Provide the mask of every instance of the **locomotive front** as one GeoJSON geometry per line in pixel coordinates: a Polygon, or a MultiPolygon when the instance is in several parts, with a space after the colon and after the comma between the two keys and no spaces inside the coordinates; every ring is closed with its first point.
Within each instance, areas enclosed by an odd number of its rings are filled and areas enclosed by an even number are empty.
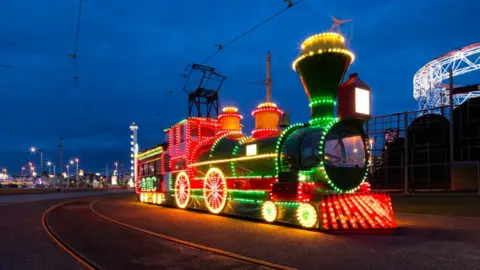
{"type": "Polygon", "coordinates": [[[365,143],[366,136],[359,121],[344,121],[334,122],[325,126],[300,125],[293,127],[291,132],[286,132],[287,136],[281,144],[277,157],[278,169],[278,182],[285,182],[296,181],[303,182],[314,182],[318,184],[322,190],[343,193],[350,193],[356,190],[366,178],[368,171],[368,150],[365,143]]]}
{"type": "Polygon", "coordinates": [[[339,87],[349,66],[354,59],[353,53],[346,49],[344,37],[337,33],[326,32],[310,37],[302,43],[300,56],[293,62],[293,68],[298,74],[309,99],[311,118],[308,124],[302,124],[294,125],[284,132],[280,142],[277,160],[279,173],[278,178],[280,182],[287,182],[298,177],[299,181],[320,183],[323,190],[344,193],[354,192],[365,179],[367,173],[368,151],[365,143],[366,137],[362,127],[363,122],[356,119],[347,119],[338,120],[334,115],[335,108],[339,87]]]}

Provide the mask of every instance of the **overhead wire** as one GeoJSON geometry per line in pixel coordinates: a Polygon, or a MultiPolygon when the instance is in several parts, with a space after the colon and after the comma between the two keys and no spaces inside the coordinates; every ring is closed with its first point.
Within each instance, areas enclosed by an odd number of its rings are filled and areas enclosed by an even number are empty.
{"type": "MultiPolygon", "coordinates": [[[[0,43],[6,44],[6,45],[18,48],[25,48],[32,49],[36,49],[39,47],[35,46],[31,46],[19,43],[4,39],[0,39],[0,43]]],[[[35,54],[40,55],[49,56],[52,54],[65,57],[69,57],[71,55],[70,54],[63,52],[62,52],[50,50],[49,51],[41,52],[34,52],[35,54]]]]}
{"type": "Polygon", "coordinates": [[[83,1],[84,0],[79,0],[79,6],[78,10],[77,23],[75,39],[74,51],[72,55],[71,55],[73,59],[74,63],[74,80],[76,81],[77,85],[79,84],[78,69],[77,63],[78,49],[79,34],[81,22],[82,5],[83,1]]]}
{"type": "Polygon", "coordinates": [[[0,64],[0,68],[4,69],[22,71],[32,73],[48,74],[52,75],[57,73],[51,72],[50,72],[38,70],[31,69],[17,66],[15,66],[8,64],[0,64]]]}
{"type": "MultiPolygon", "coordinates": [[[[301,0],[294,2],[291,1],[293,0],[283,0],[287,3],[287,7],[274,14],[253,27],[242,33],[231,40],[224,44],[216,44],[217,50],[212,55],[208,56],[205,60],[201,62],[201,65],[203,65],[218,54],[221,51],[227,47],[231,45],[242,38],[246,36],[267,23],[280,15],[292,7],[293,7],[304,1],[305,0],[301,0]]],[[[251,82],[243,81],[242,82],[242,83],[249,84],[251,84],[251,82]]],[[[174,91],[172,90],[171,90],[167,92],[170,94],[174,91]]]]}
{"type": "MultiPolygon", "coordinates": [[[[63,53],[54,51],[42,52],[35,52],[35,54],[39,54],[47,56],[53,54],[71,58],[73,59],[74,71],[74,75],[73,79],[76,81],[77,85],[79,84],[78,63],[77,65],[80,33],[80,29],[82,21],[82,14],[83,0],[79,0],[77,17],[76,26],[74,48],[73,53],[63,53]]],[[[21,71],[36,73],[49,73],[49,72],[20,67],[18,66],[4,63],[0,63],[0,69],[14,70],[21,71]]],[[[37,49],[36,47],[30,46],[2,38],[0,42],[9,46],[21,48],[37,49]]],[[[108,133],[112,133],[112,127],[101,122],[95,117],[93,117],[93,122],[95,122],[95,126],[97,126],[103,131],[108,133]]],[[[84,105],[83,108],[89,114],[91,109],[88,105],[84,105]]]]}
{"type": "Polygon", "coordinates": [[[305,0],[301,0],[294,2],[293,2],[289,0],[284,1],[287,3],[287,7],[274,14],[265,20],[256,25],[248,30],[224,44],[216,44],[217,49],[213,54],[209,56],[202,62],[201,61],[202,66],[204,64],[214,57],[221,51],[223,50],[230,45],[249,34],[267,23],[283,13],[293,7],[304,1],[305,0]]]}
{"type": "MultiPolygon", "coordinates": [[[[2,63],[1,65],[0,63],[0,68],[12,70],[16,70],[28,72],[33,73],[40,73],[47,74],[51,72],[49,72],[22,67],[15,65],[8,64],[2,63]]],[[[34,48],[34,46],[30,46],[23,44],[4,39],[0,39],[0,43],[2,43],[12,47],[21,48],[34,48]]],[[[52,54],[61,56],[65,57],[69,57],[69,54],[56,51],[50,51],[46,52],[35,52],[36,55],[42,55],[46,57],[48,57],[52,54]]]]}
{"type": "MultiPolygon", "coordinates": [[[[131,10],[104,1],[95,1],[95,3],[111,9],[121,13],[126,14],[132,15],[131,10]]],[[[179,83],[172,87],[169,87],[165,89],[163,89],[167,95],[167,96],[180,89],[187,75],[185,74],[179,74],[184,77],[183,78],[179,83]]],[[[143,13],[142,16],[134,16],[139,19],[143,22],[150,24],[157,27],[164,27],[156,21],[150,18],[146,17],[145,17],[143,13]]],[[[175,29],[175,31],[180,33],[180,34],[194,39],[198,39],[198,37],[191,36],[191,35],[179,30],[180,29],[175,29]]],[[[184,69],[186,70],[188,66],[184,69]]]]}

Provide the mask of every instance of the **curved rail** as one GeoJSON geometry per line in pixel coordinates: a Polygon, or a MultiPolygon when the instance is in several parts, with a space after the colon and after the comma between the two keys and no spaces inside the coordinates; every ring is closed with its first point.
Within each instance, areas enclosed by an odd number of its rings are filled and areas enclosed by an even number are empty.
{"type": "Polygon", "coordinates": [[[291,270],[296,269],[289,267],[268,262],[233,253],[226,251],[209,247],[191,242],[183,240],[162,234],[154,232],[131,225],[114,219],[106,216],[102,214],[95,210],[94,205],[101,200],[96,200],[90,203],[90,211],[102,218],[108,221],[113,223],[127,228],[136,231],[158,238],[169,241],[186,246],[200,250],[205,251],[226,257],[240,261],[265,267],[270,269],[287,270],[291,270]]]}
{"type": "Polygon", "coordinates": [[[69,245],[64,241],[53,231],[48,222],[48,216],[51,212],[57,208],[70,203],[74,202],[79,200],[72,200],[64,202],[55,205],[51,207],[44,212],[42,216],[42,225],[47,234],[51,238],[66,252],[81,264],[85,267],[90,270],[103,269],[90,260],[85,256],[79,252],[69,245]]]}

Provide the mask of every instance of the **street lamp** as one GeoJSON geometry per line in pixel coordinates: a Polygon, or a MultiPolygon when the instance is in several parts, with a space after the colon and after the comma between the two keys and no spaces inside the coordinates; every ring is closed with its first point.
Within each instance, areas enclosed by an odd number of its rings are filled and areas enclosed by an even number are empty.
{"type": "Polygon", "coordinates": [[[49,179],[51,176],[51,168],[53,165],[53,178],[54,186],[56,186],[57,177],[56,176],[56,169],[55,164],[51,161],[47,161],[47,165],[49,168],[49,179]]]}
{"type": "Polygon", "coordinates": [[[66,179],[67,177],[67,181],[68,185],[67,183],[68,186],[70,182],[70,177],[69,179],[70,175],[70,171],[69,170],[70,167],[67,163],[66,167],[67,171],[67,175],[66,179]]]}
{"type": "Polygon", "coordinates": [[[33,147],[30,147],[30,152],[32,153],[36,153],[38,151],[40,152],[40,160],[41,158],[40,164],[41,168],[40,166],[40,174],[44,173],[43,172],[43,148],[41,148],[37,149],[35,146],[31,146],[33,147]]]}
{"type": "Polygon", "coordinates": [[[51,170],[52,162],[51,161],[47,161],[46,165],[48,166],[48,175],[51,175],[51,170]]]}
{"type": "Polygon", "coordinates": [[[23,166],[21,168],[22,177],[22,181],[24,177],[24,172],[26,168],[23,166]]]}
{"type": "Polygon", "coordinates": [[[114,175],[117,176],[118,179],[118,162],[114,162],[115,170],[114,171],[114,175]]]}

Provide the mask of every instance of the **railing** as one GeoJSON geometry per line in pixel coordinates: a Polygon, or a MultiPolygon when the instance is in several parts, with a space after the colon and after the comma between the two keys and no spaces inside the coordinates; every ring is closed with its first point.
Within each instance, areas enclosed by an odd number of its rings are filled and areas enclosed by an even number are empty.
{"type": "MultiPolygon", "coordinates": [[[[449,120],[450,116],[448,107],[440,107],[425,111],[419,111],[405,112],[373,117],[366,123],[365,128],[369,138],[371,162],[372,166],[370,172],[372,180],[372,188],[381,187],[398,190],[408,193],[414,191],[418,188],[427,188],[431,187],[435,189],[450,190],[452,177],[452,169],[462,165],[476,167],[477,191],[480,195],[480,162],[477,158],[480,146],[480,138],[477,133],[467,135],[456,131],[452,148],[450,148],[451,140],[448,140],[450,128],[444,128],[446,133],[439,137],[441,142],[437,145],[432,145],[431,142],[419,145],[414,142],[417,137],[409,137],[411,133],[409,128],[414,120],[425,114],[434,114],[441,115],[449,120]],[[384,147],[390,142],[388,150],[384,147]]],[[[425,122],[421,127],[428,129],[433,122],[425,122]]],[[[476,126],[480,123],[469,120],[468,125],[476,126]]],[[[424,134],[420,131],[412,129],[412,134],[424,134]]],[[[454,123],[457,130],[462,122],[454,123]]]]}

